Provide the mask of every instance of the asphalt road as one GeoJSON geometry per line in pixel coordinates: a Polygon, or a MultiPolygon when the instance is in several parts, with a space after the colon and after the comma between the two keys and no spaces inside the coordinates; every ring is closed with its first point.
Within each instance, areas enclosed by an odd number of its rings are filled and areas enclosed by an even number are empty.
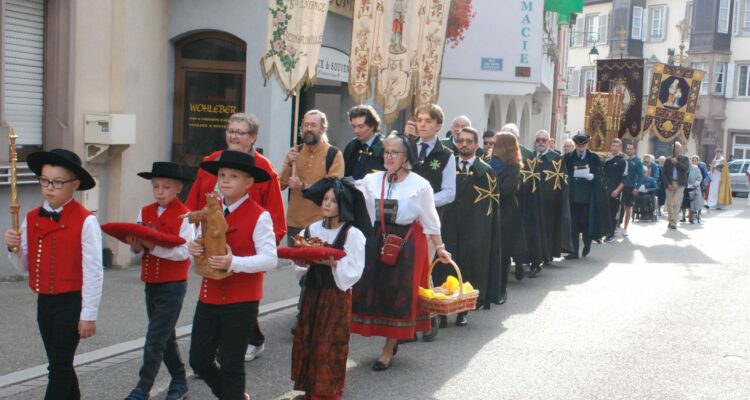
{"type": "MultiPolygon", "coordinates": [[[[384,340],[352,335],[345,399],[750,399],[750,315],[746,306],[750,301],[750,274],[747,269],[750,252],[750,207],[745,207],[745,199],[736,199],[739,205],[705,216],[703,225],[681,225],[679,231],[666,230],[666,223],[637,223],[629,229],[630,236],[609,244],[595,245],[589,257],[575,262],[560,261],[545,269],[538,279],[511,280],[508,304],[469,314],[469,326],[444,328],[435,342],[402,345],[391,369],[382,373],[370,370],[384,340]]],[[[248,389],[253,399],[287,399],[294,396],[290,374],[291,334],[295,311],[289,309],[262,317],[261,324],[268,339],[266,352],[258,359],[246,364],[248,389]]],[[[0,286],[2,344],[0,375],[45,362],[34,320],[33,297],[24,292],[24,283],[5,283],[0,286]]],[[[145,319],[142,314],[142,290],[133,271],[108,271],[108,291],[113,298],[103,305],[98,338],[82,342],[81,352],[142,335],[145,319]]],[[[122,399],[136,382],[140,353],[135,353],[102,363],[79,375],[84,399],[122,399]]],[[[297,292],[290,270],[283,268],[267,278],[267,299],[280,299],[297,292]]],[[[212,399],[204,382],[191,379],[191,399],[212,399]]],[[[195,286],[191,287],[180,323],[189,323],[194,305],[195,286]]],[[[163,399],[168,379],[163,371],[151,398],[163,399]]],[[[13,399],[40,399],[44,391],[41,387],[13,395],[13,399]]],[[[188,339],[181,342],[186,355],[188,339]]]]}

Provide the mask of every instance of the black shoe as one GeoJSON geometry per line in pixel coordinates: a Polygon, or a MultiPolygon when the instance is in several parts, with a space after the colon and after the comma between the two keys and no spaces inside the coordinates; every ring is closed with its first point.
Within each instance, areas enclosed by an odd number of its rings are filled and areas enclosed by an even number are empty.
{"type": "Polygon", "coordinates": [[[371,368],[375,371],[384,371],[390,368],[390,367],[392,363],[392,359],[388,364],[384,363],[380,361],[376,361],[371,368]]]}
{"type": "Polygon", "coordinates": [[[462,313],[458,313],[456,318],[455,325],[460,327],[468,324],[468,320],[467,316],[468,312],[460,312],[462,313]]]}
{"type": "MultiPolygon", "coordinates": [[[[491,308],[491,304],[490,302],[486,302],[483,306],[482,308],[485,310],[490,310],[491,308]]],[[[496,304],[498,304],[497,302],[496,304]]]]}
{"type": "Polygon", "coordinates": [[[564,256],[564,259],[568,260],[572,260],[580,258],[579,257],[577,254],[571,253],[564,256]]]}
{"type": "Polygon", "coordinates": [[[428,332],[424,332],[422,335],[422,340],[425,342],[433,342],[438,333],[439,327],[438,317],[434,317],[432,318],[431,319],[431,330],[428,332]]]}
{"type": "Polygon", "coordinates": [[[524,272],[522,264],[516,264],[514,274],[516,279],[520,281],[521,280],[524,278],[524,272]]]}
{"type": "Polygon", "coordinates": [[[482,303],[478,301],[476,305],[475,310],[485,309],[489,309],[489,302],[483,303],[482,303]]]}
{"type": "Polygon", "coordinates": [[[410,343],[418,341],[418,338],[415,332],[415,335],[410,339],[399,339],[397,344],[408,343],[410,343]]]}
{"type": "Polygon", "coordinates": [[[582,251],[582,257],[586,257],[590,252],[591,248],[589,244],[588,246],[584,246],[583,250],[582,251]]]}
{"type": "Polygon", "coordinates": [[[530,278],[536,278],[541,271],[541,267],[537,265],[538,266],[531,266],[530,271],[527,276],[530,278]]]}
{"type": "Polygon", "coordinates": [[[594,242],[598,244],[601,244],[602,243],[602,239],[593,239],[593,243],[594,242]]]}
{"type": "Polygon", "coordinates": [[[441,329],[447,328],[448,324],[448,320],[447,316],[441,315],[437,318],[439,318],[439,322],[438,327],[441,329]]]}
{"type": "Polygon", "coordinates": [[[609,243],[615,241],[615,236],[613,235],[608,235],[604,240],[605,243],[609,243]]]}
{"type": "Polygon", "coordinates": [[[506,303],[507,299],[507,292],[501,295],[499,299],[495,304],[501,305],[506,303]]]}

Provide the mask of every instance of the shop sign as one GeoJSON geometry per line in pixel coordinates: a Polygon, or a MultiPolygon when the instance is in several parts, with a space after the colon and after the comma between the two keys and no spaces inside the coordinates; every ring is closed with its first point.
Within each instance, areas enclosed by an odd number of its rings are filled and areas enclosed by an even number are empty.
{"type": "Polygon", "coordinates": [[[349,78],[349,55],[339,50],[329,47],[321,47],[318,63],[318,71],[317,76],[320,78],[342,82],[347,82],[349,78]]]}

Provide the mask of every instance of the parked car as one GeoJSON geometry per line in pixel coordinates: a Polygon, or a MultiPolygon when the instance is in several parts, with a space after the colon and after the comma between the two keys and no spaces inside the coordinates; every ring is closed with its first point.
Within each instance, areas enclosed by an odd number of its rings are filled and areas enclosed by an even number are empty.
{"type": "Polygon", "coordinates": [[[731,161],[728,165],[731,184],[731,188],[733,196],[737,195],[739,193],[743,193],[747,196],[750,191],[750,182],[747,174],[750,166],[750,159],[740,159],[731,161]]]}

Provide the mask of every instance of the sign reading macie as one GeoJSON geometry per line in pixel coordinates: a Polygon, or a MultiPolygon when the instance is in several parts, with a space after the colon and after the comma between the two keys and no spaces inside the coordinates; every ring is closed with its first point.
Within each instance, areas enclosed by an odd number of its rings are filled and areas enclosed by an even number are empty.
{"type": "Polygon", "coordinates": [[[542,62],[543,24],[544,0],[472,0],[472,8],[476,14],[468,28],[464,33],[464,39],[457,47],[446,46],[443,61],[442,77],[445,78],[516,82],[520,81],[539,82],[542,62]],[[481,43],[481,45],[470,45],[473,43],[481,43]],[[522,71],[520,75],[515,71],[522,71]]]}

